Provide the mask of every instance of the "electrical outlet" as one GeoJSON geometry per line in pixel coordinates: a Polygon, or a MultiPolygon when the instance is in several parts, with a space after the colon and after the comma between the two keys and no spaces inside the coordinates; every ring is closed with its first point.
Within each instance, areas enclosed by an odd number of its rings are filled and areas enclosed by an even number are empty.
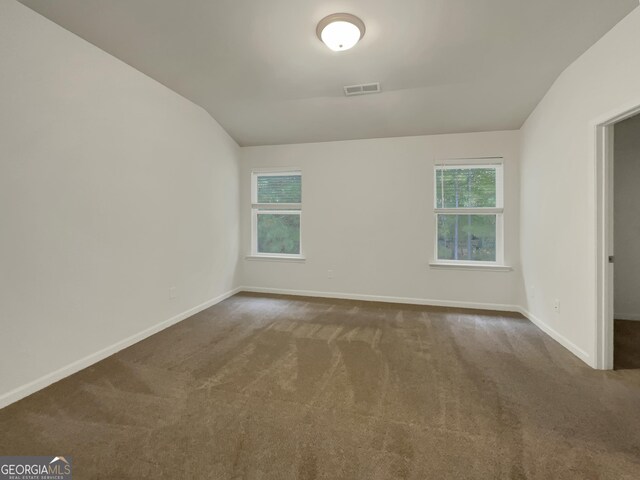
{"type": "Polygon", "coordinates": [[[557,313],[561,312],[560,311],[560,301],[559,299],[555,299],[553,305],[553,310],[557,313]]]}
{"type": "Polygon", "coordinates": [[[177,298],[176,287],[169,287],[169,299],[173,299],[177,298]]]}
{"type": "Polygon", "coordinates": [[[327,273],[327,278],[332,279],[334,278],[334,271],[331,269],[329,269],[327,273]]]}

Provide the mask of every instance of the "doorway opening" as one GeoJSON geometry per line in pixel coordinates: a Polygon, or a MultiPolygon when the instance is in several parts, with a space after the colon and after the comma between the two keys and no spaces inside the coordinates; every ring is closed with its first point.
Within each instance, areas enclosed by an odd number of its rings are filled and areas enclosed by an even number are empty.
{"type": "Polygon", "coordinates": [[[614,354],[613,369],[640,368],[640,113],[614,124],[613,143],[613,238],[614,260],[613,268],[614,346],[614,354]]]}
{"type": "Polygon", "coordinates": [[[634,107],[623,111],[595,124],[596,144],[595,164],[596,168],[597,232],[597,292],[596,369],[617,369],[640,368],[640,102],[634,107]]]}

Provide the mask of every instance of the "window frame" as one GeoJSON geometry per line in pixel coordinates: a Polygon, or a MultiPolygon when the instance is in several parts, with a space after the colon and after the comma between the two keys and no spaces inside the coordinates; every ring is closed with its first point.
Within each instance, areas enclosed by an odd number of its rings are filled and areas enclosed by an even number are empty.
{"type": "Polygon", "coordinates": [[[302,171],[298,168],[285,168],[281,169],[256,169],[251,172],[251,257],[268,259],[299,260],[304,259],[302,238],[303,229],[302,206],[302,190],[301,195],[300,203],[260,203],[257,201],[258,195],[258,177],[273,176],[299,176],[302,183],[302,171]],[[300,249],[298,254],[266,253],[262,252],[258,252],[257,223],[259,214],[277,214],[298,215],[300,227],[300,249]]]}
{"type": "Polygon", "coordinates": [[[440,161],[436,161],[433,171],[434,249],[432,265],[482,267],[504,267],[504,163],[502,157],[495,158],[482,158],[452,159],[440,161]],[[465,259],[460,260],[442,259],[438,258],[438,215],[468,215],[496,215],[496,261],[480,261],[465,259]],[[496,207],[490,207],[438,208],[437,170],[474,169],[493,167],[496,171],[496,207]]]}

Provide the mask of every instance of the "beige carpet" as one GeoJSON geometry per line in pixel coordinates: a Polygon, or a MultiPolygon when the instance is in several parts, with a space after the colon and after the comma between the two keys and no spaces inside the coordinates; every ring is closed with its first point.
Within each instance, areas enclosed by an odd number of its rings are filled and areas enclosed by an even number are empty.
{"type": "Polygon", "coordinates": [[[134,479],[149,478],[194,479],[521,479],[640,479],[640,370],[601,372],[590,369],[526,320],[516,315],[334,300],[238,295],[40,392],[0,411],[0,454],[61,455],[73,457],[75,479],[134,479]]]}

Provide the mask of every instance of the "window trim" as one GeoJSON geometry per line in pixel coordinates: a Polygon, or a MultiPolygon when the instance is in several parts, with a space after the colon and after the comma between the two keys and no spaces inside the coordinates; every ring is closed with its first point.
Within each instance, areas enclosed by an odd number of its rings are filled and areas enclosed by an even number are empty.
{"type": "Polygon", "coordinates": [[[436,161],[433,168],[433,201],[434,241],[433,260],[429,264],[433,267],[456,267],[462,269],[496,269],[500,270],[504,267],[510,270],[504,263],[504,163],[502,157],[492,157],[490,158],[476,158],[454,159],[436,161]],[[496,261],[477,261],[465,259],[460,260],[440,259],[438,255],[438,215],[496,215],[496,261]],[[447,170],[460,169],[476,169],[480,168],[496,168],[496,207],[446,208],[437,208],[437,171],[443,169],[447,170]]]}
{"type": "Polygon", "coordinates": [[[303,251],[303,234],[302,196],[300,203],[261,203],[257,202],[257,181],[258,177],[271,176],[297,176],[302,177],[302,170],[298,168],[284,168],[280,169],[272,168],[267,169],[255,169],[251,173],[251,252],[245,259],[253,259],[297,261],[304,261],[306,258],[303,251]],[[258,214],[294,214],[299,216],[300,220],[300,250],[298,254],[263,253],[258,251],[257,232],[257,224],[258,214]]]}
{"type": "Polygon", "coordinates": [[[480,262],[475,263],[480,263],[479,265],[470,263],[444,263],[441,261],[436,262],[430,262],[429,265],[431,268],[438,269],[465,270],[470,271],[477,270],[484,271],[507,272],[514,270],[512,267],[505,265],[491,264],[487,264],[480,262]]]}

